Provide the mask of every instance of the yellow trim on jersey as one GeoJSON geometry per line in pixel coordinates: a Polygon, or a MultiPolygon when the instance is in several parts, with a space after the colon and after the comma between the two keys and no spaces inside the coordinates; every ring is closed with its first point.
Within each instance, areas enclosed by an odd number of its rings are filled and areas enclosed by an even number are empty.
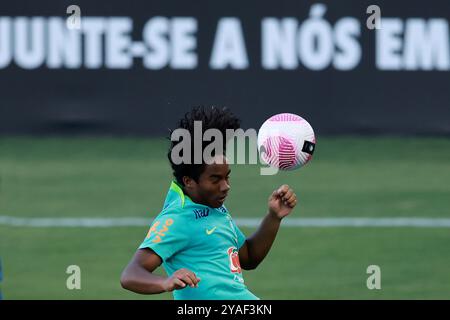
{"type": "Polygon", "coordinates": [[[174,181],[172,181],[170,188],[172,190],[176,192],[179,196],[181,200],[181,206],[183,209],[185,201],[185,196],[183,191],[179,185],[174,181]]]}

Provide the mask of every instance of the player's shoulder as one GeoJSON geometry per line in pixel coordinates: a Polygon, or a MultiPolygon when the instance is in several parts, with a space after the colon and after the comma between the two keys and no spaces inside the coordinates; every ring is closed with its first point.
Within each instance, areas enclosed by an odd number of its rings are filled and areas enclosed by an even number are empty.
{"type": "Polygon", "coordinates": [[[188,217],[187,216],[187,211],[182,208],[165,208],[158,214],[156,218],[158,219],[163,218],[175,218],[173,217],[182,218],[180,219],[188,217]]]}
{"type": "Polygon", "coordinates": [[[169,232],[172,235],[177,234],[177,235],[186,233],[188,230],[187,225],[189,224],[187,218],[185,211],[178,208],[172,208],[170,209],[166,208],[161,211],[153,220],[151,224],[150,230],[147,237],[154,232],[158,233],[162,237],[161,233],[164,235],[169,232]]]}
{"type": "Polygon", "coordinates": [[[178,225],[183,224],[188,224],[192,217],[193,211],[191,207],[181,206],[168,206],[170,207],[163,208],[161,212],[156,216],[155,220],[158,221],[168,221],[168,223],[172,223],[176,221],[178,225]]]}

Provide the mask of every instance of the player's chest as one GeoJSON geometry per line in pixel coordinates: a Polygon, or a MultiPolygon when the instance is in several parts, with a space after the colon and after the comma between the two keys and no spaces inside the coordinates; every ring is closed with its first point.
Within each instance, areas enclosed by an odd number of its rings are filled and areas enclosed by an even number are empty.
{"type": "Polygon", "coordinates": [[[194,212],[192,226],[194,230],[192,230],[192,242],[195,247],[205,250],[209,249],[214,250],[218,248],[233,246],[237,247],[237,234],[229,214],[220,212],[213,210],[202,209],[194,212]]]}

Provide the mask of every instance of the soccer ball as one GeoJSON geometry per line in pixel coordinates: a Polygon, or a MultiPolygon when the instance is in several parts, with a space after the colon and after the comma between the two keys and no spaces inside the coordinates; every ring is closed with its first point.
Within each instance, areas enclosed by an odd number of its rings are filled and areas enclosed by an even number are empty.
{"type": "Polygon", "coordinates": [[[257,142],[261,160],[271,166],[283,170],[293,170],[301,167],[308,163],[311,159],[315,149],[315,145],[316,141],[313,129],[307,121],[298,115],[289,113],[281,113],[273,116],[265,121],[259,130],[257,142]]]}

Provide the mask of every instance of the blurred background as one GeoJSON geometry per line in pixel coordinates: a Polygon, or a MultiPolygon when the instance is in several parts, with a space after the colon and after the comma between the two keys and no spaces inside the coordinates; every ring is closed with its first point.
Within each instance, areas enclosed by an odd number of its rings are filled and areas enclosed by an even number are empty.
{"type": "Polygon", "coordinates": [[[233,165],[232,191],[226,205],[246,235],[253,233],[256,223],[241,223],[247,218],[257,221],[265,215],[268,195],[279,185],[286,182],[298,192],[300,205],[282,226],[272,250],[258,269],[243,274],[249,289],[263,299],[450,299],[450,228],[450,7],[448,1],[265,1],[94,1],[18,1],[3,1],[0,5],[0,293],[4,299],[172,299],[171,295],[140,296],[121,289],[119,275],[146,234],[153,217],[159,213],[172,177],[166,156],[169,130],[193,105],[227,106],[242,119],[243,129],[258,128],[270,116],[288,111],[305,117],[316,131],[317,147],[312,162],[300,170],[269,176],[260,176],[260,165],[233,165]],[[77,265],[81,271],[81,289],[68,290],[68,266],[77,265]],[[368,289],[368,266],[377,265],[381,273],[381,289],[368,289]]]}

